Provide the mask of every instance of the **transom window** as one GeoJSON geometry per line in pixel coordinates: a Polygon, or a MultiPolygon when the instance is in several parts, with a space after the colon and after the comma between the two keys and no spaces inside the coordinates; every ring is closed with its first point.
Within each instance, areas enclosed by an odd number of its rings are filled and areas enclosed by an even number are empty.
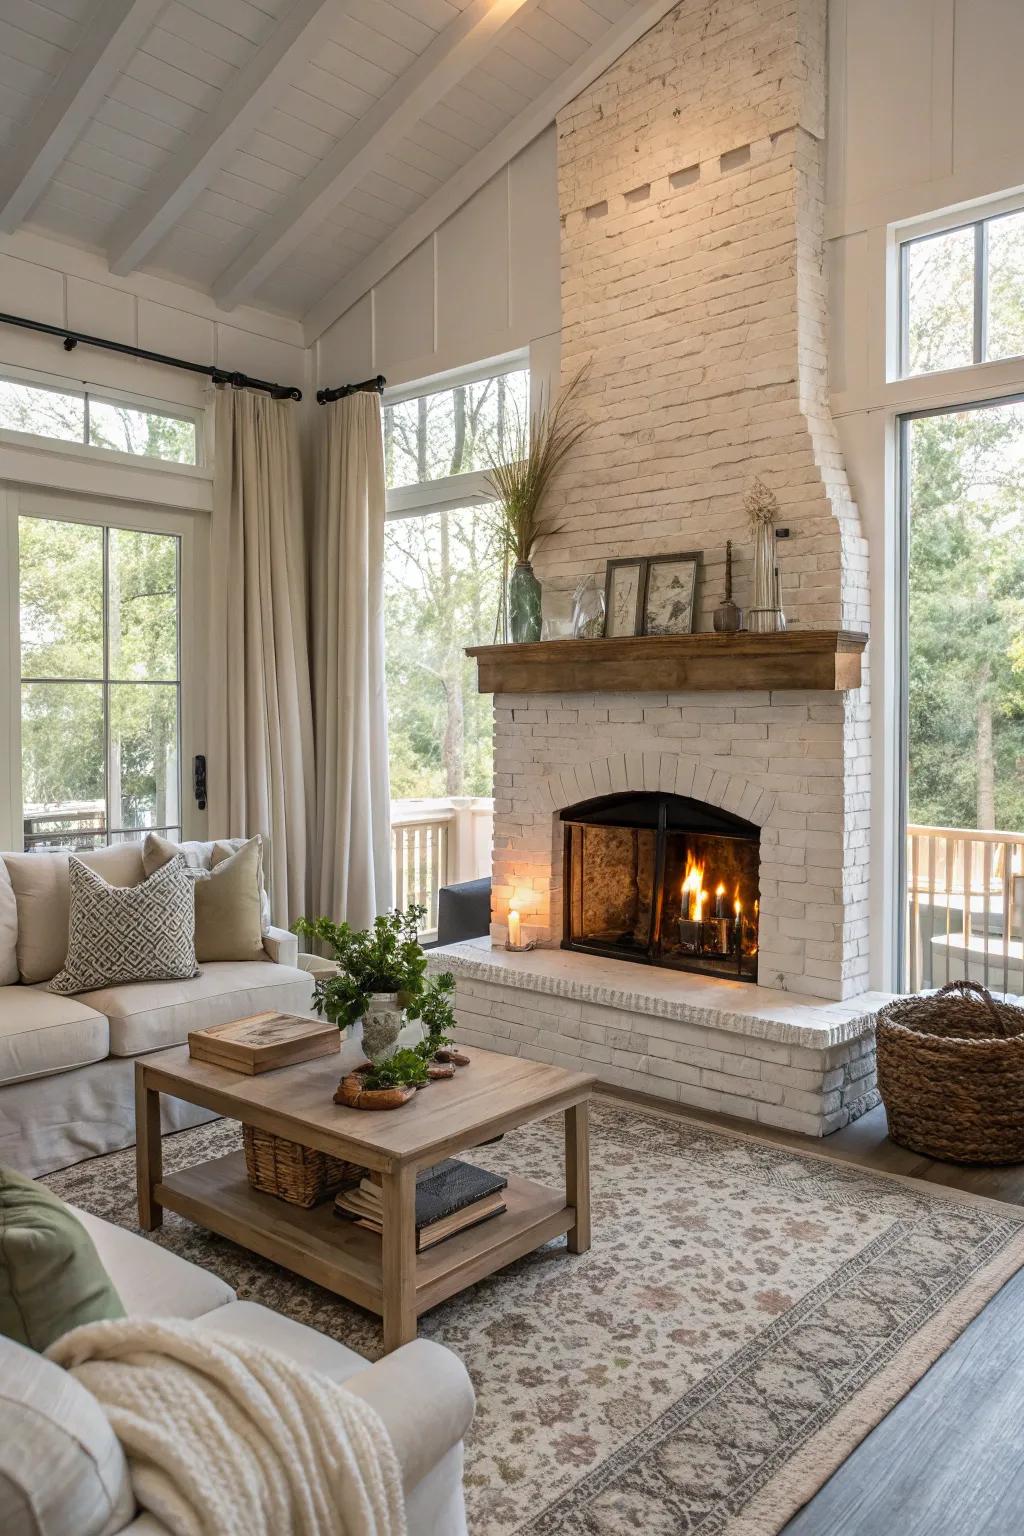
{"type": "Polygon", "coordinates": [[[386,480],[389,489],[416,486],[474,472],[487,471],[496,457],[513,441],[517,426],[527,418],[529,395],[529,372],[518,368],[428,393],[421,393],[385,406],[383,416],[386,480]]]}
{"type": "Polygon", "coordinates": [[[953,369],[1024,355],[1024,212],[1023,208],[904,241],[901,246],[900,308],[901,312],[901,375],[908,376],[953,369]]]}
{"type": "Polygon", "coordinates": [[[19,517],[19,609],[20,613],[22,811],[25,849],[45,847],[87,848],[138,836],[145,828],[180,835],[179,738],[180,702],[179,631],[179,540],[176,536],[29,516],[19,517]]]}
{"type": "Polygon", "coordinates": [[[95,393],[9,378],[0,378],[0,428],[46,439],[194,466],[199,462],[199,437],[196,417],[158,410],[95,393]]]}

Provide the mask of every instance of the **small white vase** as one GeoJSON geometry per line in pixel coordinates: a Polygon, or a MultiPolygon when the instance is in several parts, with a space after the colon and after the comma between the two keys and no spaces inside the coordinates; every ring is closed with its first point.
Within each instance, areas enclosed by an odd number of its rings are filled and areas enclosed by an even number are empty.
{"type": "Polygon", "coordinates": [[[367,1058],[376,1064],[387,1059],[399,1048],[399,1036],[406,1022],[405,1009],[400,1006],[397,993],[372,993],[369,998],[366,1011],[361,1021],[363,1047],[367,1058]]]}

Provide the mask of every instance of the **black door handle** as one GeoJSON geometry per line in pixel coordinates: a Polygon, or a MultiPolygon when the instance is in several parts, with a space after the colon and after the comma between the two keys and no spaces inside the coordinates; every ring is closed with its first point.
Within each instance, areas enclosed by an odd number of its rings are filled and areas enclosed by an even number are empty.
{"type": "Polygon", "coordinates": [[[207,768],[205,755],[197,754],[194,758],[194,796],[199,810],[205,811],[207,806],[207,768]]]}

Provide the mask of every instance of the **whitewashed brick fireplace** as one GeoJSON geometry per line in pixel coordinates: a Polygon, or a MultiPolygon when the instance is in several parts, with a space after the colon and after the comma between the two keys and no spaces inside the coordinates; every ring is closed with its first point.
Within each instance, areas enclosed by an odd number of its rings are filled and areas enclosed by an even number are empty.
{"type": "MultiPolygon", "coordinates": [[[[607,1079],[819,1134],[875,1103],[868,993],[869,726],[865,685],[849,692],[724,691],[497,694],[496,699],[492,940],[503,945],[509,905],[522,913],[523,934],[543,947],[531,956],[459,954],[461,1021],[475,1036],[532,1054],[598,1060],[607,1079]],[[659,791],[691,797],[752,821],[761,831],[759,985],[714,981],[555,951],[562,937],[562,809],[616,791],[659,791]],[[669,1051],[652,1047],[652,1016],[715,1037],[668,1039],[669,1051]],[[544,995],[574,1005],[532,1024],[544,995]]],[[[776,491],[790,538],[782,548],[783,602],[793,627],[867,630],[867,554],[828,409],[822,227],[826,0],[685,0],[558,118],[562,225],[562,382],[587,365],[579,400],[592,428],[563,473],[551,512],[558,529],[534,562],[546,586],[570,587],[614,557],[703,550],[695,629],[708,629],[723,588],[726,539],[739,552],[737,600],[747,598],[750,542],[742,500],[757,475],[776,491]]]]}

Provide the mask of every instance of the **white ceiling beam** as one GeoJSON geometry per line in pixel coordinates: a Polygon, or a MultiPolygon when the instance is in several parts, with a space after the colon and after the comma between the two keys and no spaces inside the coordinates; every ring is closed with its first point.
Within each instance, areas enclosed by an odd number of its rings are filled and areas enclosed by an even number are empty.
{"type": "Polygon", "coordinates": [[[152,26],[165,0],[98,0],[81,27],[81,42],[72,52],[19,138],[5,157],[0,172],[0,233],[12,233],[28,215],[113,84],[152,26]]]}
{"type": "Polygon", "coordinates": [[[296,0],[265,42],[222,92],[219,102],[135,206],[129,209],[114,229],[107,254],[111,272],[124,276],[140,265],[232,155],[263,122],[286,86],[302,69],[349,4],[336,0],[296,0]]]}
{"type": "Polygon", "coordinates": [[[554,121],[559,111],[604,73],[626,50],[677,5],[680,0],[647,0],[614,26],[496,136],[309,309],[302,321],[307,348],[336,320],[413,251],[554,121]]]}
{"type": "Polygon", "coordinates": [[[443,31],[352,128],[219,277],[212,288],[218,306],[227,311],[251,298],[261,286],[407,133],[411,132],[420,119],[478,64],[506,27],[513,25],[527,9],[533,9],[540,0],[474,0],[443,31]]]}

